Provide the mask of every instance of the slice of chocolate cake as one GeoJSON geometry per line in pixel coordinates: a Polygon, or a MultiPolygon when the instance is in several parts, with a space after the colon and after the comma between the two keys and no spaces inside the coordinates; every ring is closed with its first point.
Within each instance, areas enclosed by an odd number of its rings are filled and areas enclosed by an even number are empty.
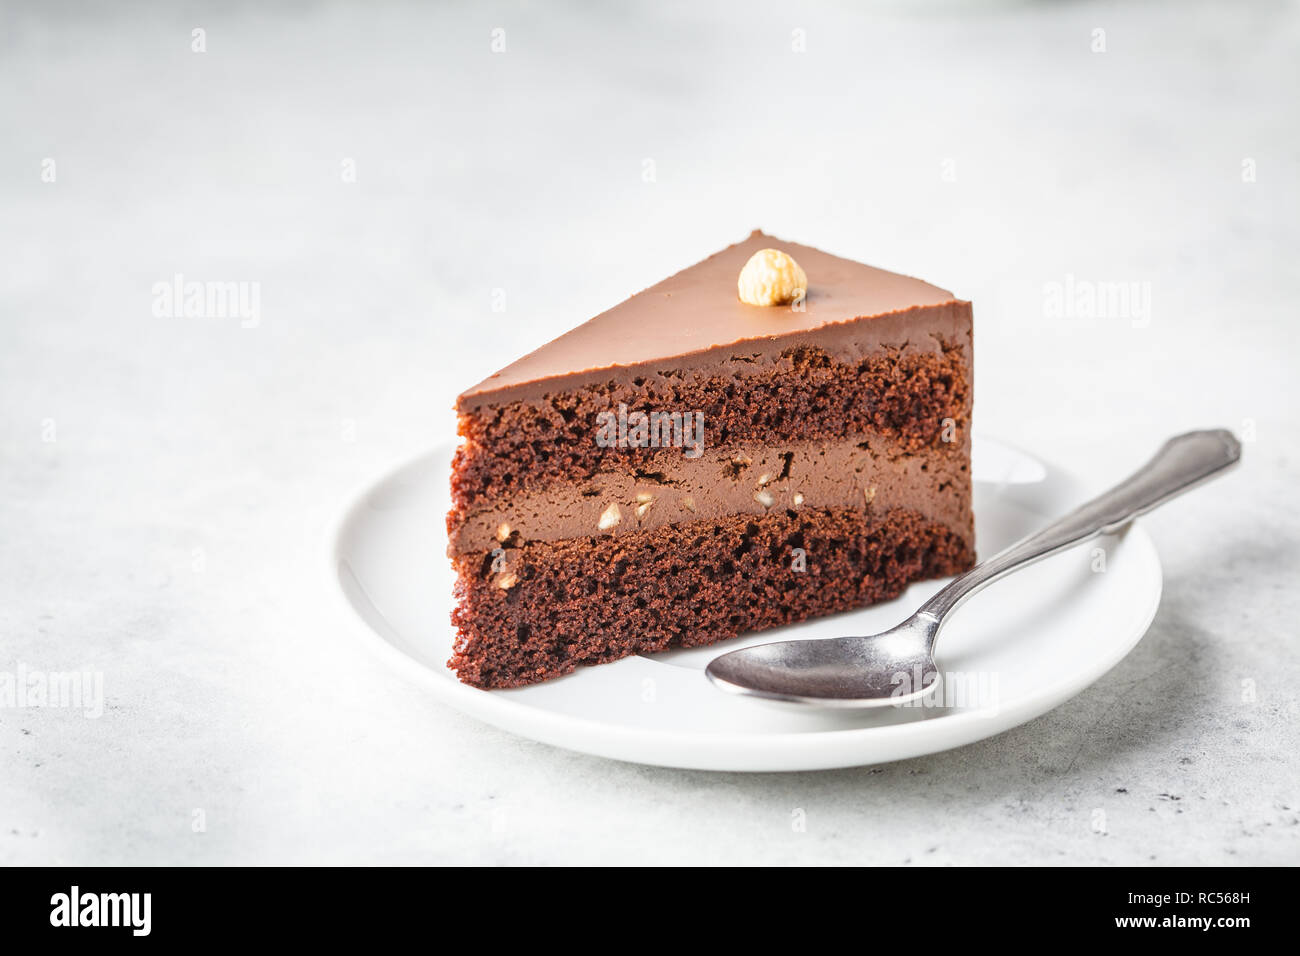
{"type": "Polygon", "coordinates": [[[757,233],[650,288],[524,357],[461,395],[456,404],[463,443],[454,457],[448,551],[457,573],[453,668],[466,683],[493,688],[521,686],[629,655],[704,644],[894,597],[911,581],[959,573],[974,562],[970,466],[972,306],[934,286],[757,233]]]}

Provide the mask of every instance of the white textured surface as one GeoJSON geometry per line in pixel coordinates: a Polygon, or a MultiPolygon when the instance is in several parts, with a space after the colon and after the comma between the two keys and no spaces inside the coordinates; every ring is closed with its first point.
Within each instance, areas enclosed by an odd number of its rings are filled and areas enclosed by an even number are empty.
{"type": "Polygon", "coordinates": [[[1297,619],[1296,309],[1300,15],[1294,5],[923,5],[919,13],[863,14],[846,5],[646,6],[634,13],[534,4],[441,11],[412,3],[263,10],[255,6],[115,7],[79,16],[38,4],[7,6],[0,44],[0,258],[0,669],[102,670],[107,708],[97,721],[54,708],[0,708],[0,862],[1114,862],[1300,862],[1297,619]],[[361,652],[324,598],[323,539],[352,489],[449,431],[453,394],[523,350],[756,227],[941,283],[977,303],[978,424],[1106,485],[1141,460],[1167,433],[1211,424],[1252,430],[1243,469],[1148,519],[1167,571],[1164,602],[1148,638],[1108,677],[1048,717],[967,749],[873,769],[777,777],[674,772],[584,758],[507,736],[433,704],[361,652]],[[191,279],[259,281],[261,321],[154,317],[151,287],[179,272],[191,279]],[[1075,279],[1150,283],[1151,321],[1046,319],[1042,287],[1075,279]],[[190,53],[192,28],[207,30],[207,53],[190,53]],[[490,53],[492,28],[505,28],[506,53],[490,53]],[[1107,53],[1089,51],[1096,27],[1106,30],[1107,53]],[[806,30],[807,53],[791,52],[793,29],[806,30]]]}

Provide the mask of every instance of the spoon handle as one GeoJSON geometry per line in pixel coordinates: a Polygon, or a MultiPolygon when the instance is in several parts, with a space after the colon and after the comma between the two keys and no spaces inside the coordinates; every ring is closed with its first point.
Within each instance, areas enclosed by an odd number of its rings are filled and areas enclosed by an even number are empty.
{"type": "Polygon", "coordinates": [[[936,623],[968,597],[996,579],[1047,556],[1100,535],[1118,530],[1137,516],[1147,512],[1239,462],[1242,446],[1230,432],[1221,429],[1189,432],[1169,439],[1150,461],[1129,478],[1041,530],[1020,541],[953,580],[920,608],[917,615],[929,617],[936,623]]]}

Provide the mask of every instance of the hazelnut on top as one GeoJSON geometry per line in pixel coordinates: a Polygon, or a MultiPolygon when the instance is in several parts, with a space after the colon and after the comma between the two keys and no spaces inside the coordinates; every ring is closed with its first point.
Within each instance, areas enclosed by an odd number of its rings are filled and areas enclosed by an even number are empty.
{"type": "Polygon", "coordinates": [[[758,251],[750,258],[741,271],[738,280],[738,292],[740,300],[754,306],[769,306],[786,304],[804,298],[807,288],[807,278],[803,269],[786,253],[776,249],[767,248],[758,251]]]}

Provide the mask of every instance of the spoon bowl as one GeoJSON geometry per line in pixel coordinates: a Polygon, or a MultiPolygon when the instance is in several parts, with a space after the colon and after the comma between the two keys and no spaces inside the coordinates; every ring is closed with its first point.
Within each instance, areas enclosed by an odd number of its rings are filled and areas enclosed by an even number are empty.
{"type": "Polygon", "coordinates": [[[895,628],[870,637],[847,637],[770,643],[721,655],[708,664],[706,673],[715,685],[724,691],[778,701],[850,709],[896,706],[917,700],[932,692],[938,672],[929,648],[933,645],[933,619],[914,617],[895,628]]]}

